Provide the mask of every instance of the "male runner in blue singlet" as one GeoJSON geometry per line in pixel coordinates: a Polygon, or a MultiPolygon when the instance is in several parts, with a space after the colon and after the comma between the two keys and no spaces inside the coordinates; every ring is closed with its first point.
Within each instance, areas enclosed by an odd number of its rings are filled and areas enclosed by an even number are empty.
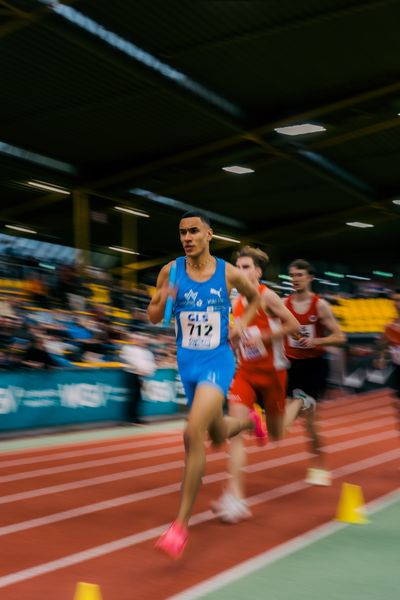
{"type": "MultiPolygon", "coordinates": [[[[156,543],[156,548],[163,551],[173,558],[180,558],[188,538],[187,526],[200,485],[205,466],[205,436],[207,432],[214,443],[220,443],[244,430],[253,429],[262,442],[266,434],[257,414],[253,412],[247,420],[241,420],[223,415],[223,404],[232,380],[235,368],[234,355],[230,343],[237,343],[244,329],[256,314],[260,301],[258,290],[236,268],[223,260],[210,256],[209,245],[213,235],[208,217],[200,212],[192,211],[183,215],[179,225],[180,238],[186,255],[176,259],[176,279],[174,313],[176,321],[178,367],[190,408],[184,438],[186,458],[181,493],[181,500],[177,518],[156,543]],[[230,292],[235,287],[247,300],[248,304],[242,317],[229,332],[230,292]]],[[[148,309],[148,317],[153,324],[162,320],[169,291],[168,279],[172,262],[162,267],[157,280],[157,288],[148,309]]]]}

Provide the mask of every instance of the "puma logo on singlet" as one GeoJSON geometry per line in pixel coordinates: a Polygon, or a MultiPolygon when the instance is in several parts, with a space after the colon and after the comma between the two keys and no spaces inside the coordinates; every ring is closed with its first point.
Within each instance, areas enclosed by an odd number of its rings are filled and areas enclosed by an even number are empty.
{"type": "Polygon", "coordinates": [[[221,298],[222,292],[222,288],[219,288],[219,290],[214,289],[216,288],[211,288],[210,291],[210,293],[215,295],[218,296],[219,300],[222,300],[222,296],[221,298]]]}

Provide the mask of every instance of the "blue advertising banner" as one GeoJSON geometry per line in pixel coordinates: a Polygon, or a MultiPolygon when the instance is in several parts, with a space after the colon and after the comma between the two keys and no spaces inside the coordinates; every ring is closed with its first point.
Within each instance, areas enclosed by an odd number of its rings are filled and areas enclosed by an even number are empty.
{"type": "Polygon", "coordinates": [[[150,377],[144,377],[142,380],[142,398],[143,402],[139,406],[139,412],[141,416],[169,414],[176,413],[179,408],[177,396],[177,390],[176,381],[177,373],[176,369],[170,368],[160,368],[150,377]]]}
{"type": "MultiPolygon", "coordinates": [[[[0,374],[0,431],[92,422],[111,421],[122,421],[126,419],[129,394],[125,386],[124,372],[120,369],[97,369],[78,369],[50,371],[22,371],[0,374]]],[[[172,414],[179,410],[179,405],[176,400],[176,371],[172,369],[160,369],[150,378],[143,378],[143,401],[139,407],[139,412],[146,416],[172,414]]]]}

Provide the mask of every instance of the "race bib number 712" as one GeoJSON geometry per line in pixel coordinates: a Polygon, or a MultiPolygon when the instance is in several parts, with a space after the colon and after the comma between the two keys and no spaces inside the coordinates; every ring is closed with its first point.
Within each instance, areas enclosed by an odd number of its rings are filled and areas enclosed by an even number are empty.
{"type": "Polygon", "coordinates": [[[185,311],[180,313],[180,319],[182,334],[182,348],[205,350],[210,350],[219,346],[221,333],[220,316],[219,312],[198,311],[196,312],[185,311]]]}

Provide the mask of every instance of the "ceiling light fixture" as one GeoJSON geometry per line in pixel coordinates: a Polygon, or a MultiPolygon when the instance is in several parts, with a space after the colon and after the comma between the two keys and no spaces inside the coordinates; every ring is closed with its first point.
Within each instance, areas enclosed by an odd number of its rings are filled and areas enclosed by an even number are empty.
{"type": "Polygon", "coordinates": [[[42,182],[33,181],[29,181],[26,183],[32,187],[33,187],[50,191],[66,195],[70,195],[70,191],[69,191],[64,188],[63,188],[42,182]]]}
{"type": "Polygon", "coordinates": [[[393,273],[376,270],[372,272],[374,275],[384,277],[391,278],[393,277],[393,273]]]}
{"type": "Polygon", "coordinates": [[[340,285],[339,283],[329,281],[325,281],[324,284],[324,285],[335,286],[336,286],[336,287],[340,285]]]}
{"type": "Polygon", "coordinates": [[[222,170],[232,173],[239,174],[244,174],[256,172],[252,169],[235,165],[233,166],[223,167],[222,170]]]}
{"type": "Polygon", "coordinates": [[[290,126],[287,126],[275,128],[275,132],[285,135],[294,136],[308,134],[322,131],[326,131],[325,127],[308,123],[303,124],[290,126]]]}
{"type": "Polygon", "coordinates": [[[323,273],[327,276],[343,279],[344,279],[345,276],[342,274],[335,272],[328,271],[323,273]]]}
{"type": "Polygon", "coordinates": [[[6,224],[5,227],[9,229],[16,230],[22,232],[33,234],[37,234],[37,231],[24,227],[21,226],[11,225],[6,224]]]}
{"type": "Polygon", "coordinates": [[[140,253],[129,249],[115,246],[109,246],[109,249],[114,251],[126,254],[136,255],[140,255],[140,253]]]}
{"type": "Polygon", "coordinates": [[[346,275],[347,278],[358,280],[370,281],[371,280],[370,278],[361,276],[353,275],[349,274],[351,275],[346,275]]]}
{"type": "Polygon", "coordinates": [[[150,215],[147,213],[133,209],[118,206],[114,206],[114,209],[119,211],[122,212],[129,214],[146,218],[150,218],[150,215]]]}
{"type": "Polygon", "coordinates": [[[375,226],[372,224],[361,222],[359,222],[355,221],[357,222],[348,222],[345,224],[352,227],[361,228],[372,228],[375,226]]]}
{"type": "Polygon", "coordinates": [[[241,242],[241,241],[234,238],[229,237],[222,235],[217,234],[213,234],[213,238],[234,243],[236,244],[240,244],[241,242]]]}

